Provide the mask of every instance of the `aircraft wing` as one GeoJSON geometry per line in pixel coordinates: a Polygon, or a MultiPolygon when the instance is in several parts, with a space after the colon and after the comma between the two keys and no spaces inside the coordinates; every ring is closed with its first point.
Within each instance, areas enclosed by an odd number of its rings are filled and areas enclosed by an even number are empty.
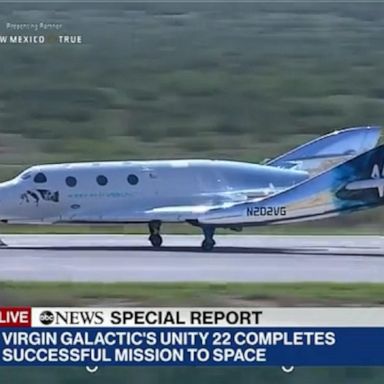
{"type": "Polygon", "coordinates": [[[266,162],[263,164],[279,167],[306,171],[312,176],[326,170],[373,148],[376,146],[380,138],[381,128],[376,126],[374,127],[366,126],[368,127],[355,127],[333,132],[302,145],[286,153],[266,162]]]}
{"type": "Polygon", "coordinates": [[[85,223],[108,222],[113,223],[136,222],[148,222],[152,220],[160,220],[166,222],[178,222],[197,219],[202,215],[212,210],[229,208],[237,204],[251,201],[254,202],[281,191],[271,185],[269,188],[262,188],[250,190],[244,190],[232,191],[227,193],[225,192],[220,195],[215,194],[214,197],[218,201],[211,204],[165,206],[153,207],[141,210],[131,210],[125,211],[121,209],[109,211],[109,210],[104,213],[92,214],[85,212],[76,212],[53,221],[57,223],[72,222],[85,223]]]}
{"type": "Polygon", "coordinates": [[[214,205],[210,206],[206,205],[188,206],[173,206],[156,208],[149,210],[145,212],[145,216],[151,220],[159,220],[171,222],[176,222],[190,220],[196,220],[202,215],[208,212],[213,209],[220,209],[229,207],[233,205],[233,202],[228,204],[214,205]]]}
{"type": "Polygon", "coordinates": [[[51,218],[49,221],[56,223],[104,223],[119,224],[117,223],[148,222],[154,220],[160,220],[166,222],[177,222],[189,220],[195,220],[199,217],[212,209],[227,208],[235,203],[225,203],[218,205],[205,205],[183,206],[166,206],[140,210],[130,211],[122,211],[121,209],[114,211],[107,211],[103,213],[93,214],[79,212],[58,218],[51,218]]]}

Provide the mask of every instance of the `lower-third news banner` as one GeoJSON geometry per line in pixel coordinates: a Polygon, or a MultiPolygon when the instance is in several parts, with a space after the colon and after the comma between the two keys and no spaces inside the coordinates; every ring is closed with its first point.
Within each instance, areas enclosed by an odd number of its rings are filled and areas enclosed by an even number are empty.
{"type": "Polygon", "coordinates": [[[146,365],[161,366],[313,366],[384,365],[384,308],[187,308],[39,308],[5,307],[0,309],[0,366],[52,365],[81,366],[142,366],[146,365]]]}

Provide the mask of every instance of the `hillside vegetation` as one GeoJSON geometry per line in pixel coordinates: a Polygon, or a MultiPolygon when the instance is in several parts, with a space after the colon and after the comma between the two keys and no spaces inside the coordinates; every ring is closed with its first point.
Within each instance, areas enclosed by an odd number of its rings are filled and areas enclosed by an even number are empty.
{"type": "MultiPolygon", "coordinates": [[[[384,46],[382,42],[384,27],[384,3],[319,3],[315,1],[302,3],[280,2],[258,3],[134,3],[90,4],[68,3],[34,4],[0,4],[0,34],[13,34],[6,27],[6,22],[54,22],[64,24],[61,33],[83,36],[83,45],[60,45],[53,43],[41,45],[0,45],[0,176],[4,179],[14,175],[27,165],[45,162],[128,159],[175,158],[223,158],[258,162],[332,130],[353,126],[380,124],[384,121],[384,46]]],[[[360,221],[365,221],[367,216],[360,216],[360,221]]]]}

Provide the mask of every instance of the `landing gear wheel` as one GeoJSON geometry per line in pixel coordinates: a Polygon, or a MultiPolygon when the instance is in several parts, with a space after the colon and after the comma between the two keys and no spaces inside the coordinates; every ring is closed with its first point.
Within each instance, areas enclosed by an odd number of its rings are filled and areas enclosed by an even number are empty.
{"type": "Polygon", "coordinates": [[[158,248],[161,247],[163,240],[160,234],[161,221],[151,221],[148,225],[150,234],[149,239],[149,240],[154,248],[158,248]]]}
{"type": "Polygon", "coordinates": [[[213,239],[206,239],[202,242],[201,246],[204,251],[211,251],[214,247],[216,243],[215,242],[213,239]]]}
{"type": "Polygon", "coordinates": [[[161,236],[157,234],[152,234],[149,236],[149,240],[154,248],[160,248],[162,244],[163,240],[161,236]]]}

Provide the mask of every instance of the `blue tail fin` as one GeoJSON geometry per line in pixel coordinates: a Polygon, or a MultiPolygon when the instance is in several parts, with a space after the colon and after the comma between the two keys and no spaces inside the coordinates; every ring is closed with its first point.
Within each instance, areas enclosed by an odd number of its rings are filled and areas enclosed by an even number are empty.
{"type": "Polygon", "coordinates": [[[355,205],[368,206],[384,204],[384,145],[380,146],[360,155],[355,158],[350,160],[331,170],[334,175],[334,181],[335,197],[345,205],[355,205]]]}
{"type": "Polygon", "coordinates": [[[287,208],[287,216],[283,219],[298,218],[305,220],[335,215],[378,206],[384,204],[384,145],[381,145],[339,165],[307,180],[289,189],[260,201],[258,205],[279,205],[287,208]]]}

